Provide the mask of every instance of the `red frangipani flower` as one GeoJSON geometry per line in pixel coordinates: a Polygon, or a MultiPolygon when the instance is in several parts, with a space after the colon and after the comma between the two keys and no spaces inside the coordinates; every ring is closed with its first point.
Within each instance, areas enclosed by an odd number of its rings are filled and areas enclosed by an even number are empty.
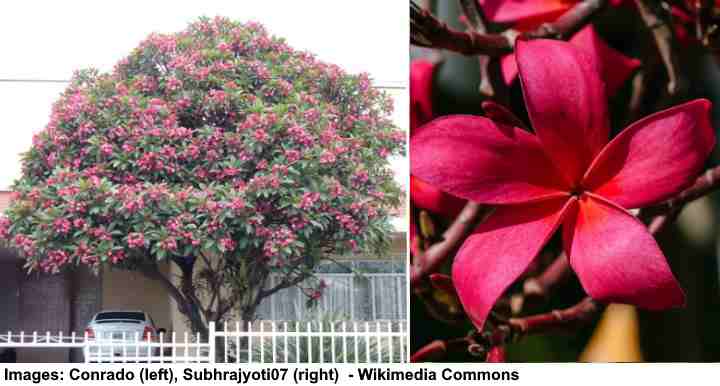
{"type": "MultiPolygon", "coordinates": [[[[552,21],[581,1],[579,0],[478,0],[478,4],[482,7],[486,17],[491,21],[497,23],[518,23],[522,26],[532,25],[536,26],[543,22],[552,21]]],[[[627,1],[624,0],[609,0],[611,6],[618,6],[627,1]]]]}
{"type": "MultiPolygon", "coordinates": [[[[511,24],[514,29],[521,31],[533,30],[543,23],[552,22],[579,2],[578,0],[477,0],[488,18],[491,22],[511,24]]],[[[583,28],[570,38],[569,42],[583,48],[598,56],[601,74],[606,84],[608,96],[612,96],[618,91],[627,79],[640,65],[640,61],[626,56],[606,44],[598,35],[593,26],[589,25],[583,28]]],[[[517,66],[514,55],[506,55],[501,60],[501,65],[504,81],[509,85],[514,81],[517,75],[517,66]]],[[[624,0],[611,0],[610,5],[617,6],[623,4],[624,0]]]]}
{"type": "Polygon", "coordinates": [[[531,42],[519,41],[516,47],[516,57],[526,105],[535,134],[497,123],[482,117],[458,115],[436,119],[418,130],[411,138],[411,173],[444,191],[475,202],[496,205],[495,210],[469,237],[456,255],[452,271],[454,285],[465,310],[478,328],[482,327],[490,310],[509,285],[523,273],[547,241],[561,225],[565,252],[585,291],[597,301],[629,303],[648,309],[662,309],[684,305],[684,294],[653,237],[642,223],[626,209],[645,207],[669,198],[693,181],[715,144],[715,136],[709,120],[710,101],[696,100],[654,114],[632,124],[610,141],[606,95],[595,58],[569,43],[551,40],[536,40],[531,42]]]}

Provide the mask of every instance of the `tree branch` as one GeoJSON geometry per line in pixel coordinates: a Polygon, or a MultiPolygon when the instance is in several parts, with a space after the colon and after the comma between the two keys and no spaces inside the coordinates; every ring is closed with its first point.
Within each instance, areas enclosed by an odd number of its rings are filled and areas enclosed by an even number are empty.
{"type": "Polygon", "coordinates": [[[592,17],[606,6],[608,0],[584,0],[567,11],[555,21],[551,23],[546,23],[534,30],[521,33],[512,29],[499,34],[479,33],[475,31],[462,32],[453,30],[426,10],[420,8],[411,1],[410,5],[411,25],[411,44],[430,48],[445,49],[466,55],[487,55],[493,57],[498,57],[511,53],[517,38],[530,39],[544,38],[567,39],[590,22],[592,17]]]}
{"type": "Polygon", "coordinates": [[[468,202],[461,212],[450,226],[444,233],[442,237],[442,241],[433,244],[426,250],[414,257],[410,270],[410,275],[411,285],[415,285],[422,279],[429,274],[435,272],[440,265],[447,259],[449,254],[460,245],[470,231],[472,227],[483,211],[481,205],[473,202],[468,202]]]}
{"type": "Polygon", "coordinates": [[[487,33],[486,20],[483,13],[481,8],[476,0],[458,0],[465,16],[472,30],[473,30],[479,33],[487,33]]]}
{"type": "Polygon", "coordinates": [[[428,11],[420,8],[410,1],[411,32],[410,36],[411,44],[423,47],[445,49],[467,55],[474,55],[481,54],[495,56],[500,56],[512,52],[512,42],[510,38],[504,35],[496,34],[481,34],[473,31],[462,32],[451,29],[428,11]]]}
{"type": "Polygon", "coordinates": [[[720,188],[720,166],[708,169],[700,176],[696,179],[694,183],[674,197],[659,204],[645,209],[647,211],[651,213],[666,213],[670,212],[674,209],[679,208],[690,202],[708,194],[720,188]]]}
{"type": "Polygon", "coordinates": [[[570,327],[576,327],[593,321],[600,313],[604,309],[604,305],[599,304],[587,297],[573,307],[522,318],[512,318],[506,324],[496,327],[494,332],[483,334],[471,333],[464,337],[445,340],[435,340],[416,351],[411,357],[411,362],[422,362],[437,361],[445,359],[451,354],[469,354],[473,356],[483,356],[488,360],[488,351],[492,352],[492,348],[501,347],[516,340],[525,335],[542,333],[560,330],[570,327]]]}
{"type": "MultiPolygon", "coordinates": [[[[142,267],[139,271],[148,278],[159,281],[166,289],[170,295],[177,304],[180,312],[187,316],[191,323],[194,331],[205,333],[207,329],[200,323],[202,322],[192,317],[191,304],[195,301],[186,296],[173,284],[171,280],[160,272],[156,264],[153,264],[142,267]]],[[[199,304],[195,303],[195,305],[199,310],[203,311],[199,304]]]]}
{"type": "Polygon", "coordinates": [[[566,309],[558,310],[554,310],[550,312],[521,318],[512,318],[507,322],[511,329],[513,338],[524,335],[561,330],[570,327],[575,327],[590,322],[604,309],[604,305],[599,304],[589,297],[586,297],[580,302],[573,306],[566,309]]]}
{"type": "Polygon", "coordinates": [[[283,278],[283,279],[279,284],[272,288],[267,290],[261,290],[259,296],[260,299],[270,296],[279,291],[286,288],[297,285],[312,275],[302,272],[298,276],[291,280],[287,280],[287,278],[283,278]]]}
{"type": "Polygon", "coordinates": [[[643,103],[647,88],[647,75],[645,69],[639,69],[632,78],[632,89],[630,99],[628,105],[626,121],[624,126],[641,118],[642,114],[643,103]]]}
{"type": "Polygon", "coordinates": [[[546,299],[549,295],[550,290],[557,284],[569,276],[571,271],[567,256],[563,251],[539,276],[526,279],[523,285],[523,293],[525,297],[531,297],[546,299]]]}
{"type": "MultiPolygon", "coordinates": [[[[504,86],[504,81],[499,61],[489,56],[483,55],[479,55],[478,60],[480,71],[480,79],[479,92],[488,98],[501,99],[505,102],[508,98],[507,91],[504,86]]],[[[487,27],[488,23],[483,11],[477,0],[458,0],[462,9],[470,31],[485,35],[488,31],[487,27]]]]}
{"type": "Polygon", "coordinates": [[[635,4],[642,19],[654,38],[658,52],[666,69],[668,78],[667,91],[669,95],[675,96],[686,86],[679,69],[677,61],[673,51],[674,45],[674,38],[672,29],[670,25],[658,15],[659,11],[660,5],[656,4],[649,5],[646,0],[635,0],[635,4]]]}
{"type": "Polygon", "coordinates": [[[717,51],[717,41],[719,29],[718,26],[718,20],[714,14],[715,2],[714,0],[700,0],[695,2],[697,8],[694,12],[698,15],[696,21],[696,38],[702,42],[703,46],[717,51]]]}

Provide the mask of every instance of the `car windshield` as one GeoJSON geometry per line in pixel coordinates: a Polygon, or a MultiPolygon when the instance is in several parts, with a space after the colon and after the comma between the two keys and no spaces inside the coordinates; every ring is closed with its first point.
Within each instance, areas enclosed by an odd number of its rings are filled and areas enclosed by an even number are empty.
{"type": "Polygon", "coordinates": [[[121,311],[117,312],[104,312],[97,314],[95,321],[110,320],[133,320],[144,321],[146,320],[144,312],[126,312],[121,311]]]}

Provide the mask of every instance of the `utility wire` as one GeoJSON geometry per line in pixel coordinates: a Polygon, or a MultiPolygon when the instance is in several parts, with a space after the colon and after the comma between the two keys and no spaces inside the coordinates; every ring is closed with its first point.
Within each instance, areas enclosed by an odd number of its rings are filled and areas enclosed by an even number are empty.
{"type": "MultiPolygon", "coordinates": [[[[12,78],[0,78],[0,83],[69,83],[71,80],[59,79],[21,78],[14,79],[12,78]]],[[[400,81],[390,81],[386,82],[378,82],[372,85],[373,87],[383,89],[395,89],[402,90],[407,88],[404,82],[400,81]]]]}

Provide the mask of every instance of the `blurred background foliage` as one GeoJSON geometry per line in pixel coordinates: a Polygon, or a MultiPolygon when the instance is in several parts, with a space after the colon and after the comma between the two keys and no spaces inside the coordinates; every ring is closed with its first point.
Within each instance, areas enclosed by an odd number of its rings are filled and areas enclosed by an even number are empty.
{"type": "MultiPolygon", "coordinates": [[[[718,262],[720,194],[716,193],[704,197],[687,205],[676,222],[657,235],[658,241],[687,296],[687,306],[682,309],[659,312],[646,312],[630,306],[609,306],[597,323],[567,333],[529,336],[507,347],[507,360],[524,362],[585,361],[718,362],[720,357],[720,295],[718,262]]],[[[717,55],[697,43],[684,44],[676,53],[680,70],[687,81],[685,90],[672,98],[664,91],[668,81],[665,70],[657,55],[653,39],[633,7],[606,8],[592,20],[600,36],[612,47],[631,57],[642,59],[642,69],[648,78],[642,116],[689,99],[703,97],[713,101],[713,120],[716,131],[720,126],[720,68],[717,55]]],[[[446,51],[442,52],[411,46],[410,59],[426,58],[437,62],[433,82],[432,100],[435,116],[461,113],[482,115],[481,103],[484,99],[478,91],[480,71],[477,59],[446,51]]],[[[471,324],[451,325],[434,319],[414,293],[411,302],[412,352],[435,339],[449,339],[465,336],[472,328],[471,324]]],[[[616,95],[609,99],[613,135],[623,129],[630,120],[628,108],[632,91],[632,77],[616,95]]],[[[543,310],[562,308],[576,303],[585,294],[574,276],[556,290],[543,310]]],[[[461,31],[466,29],[460,18],[462,11],[457,1],[441,1],[421,3],[452,28],[461,31]]],[[[528,123],[519,83],[515,81],[510,90],[510,109],[528,123]]],[[[558,234],[545,250],[557,253],[561,249],[558,234]]],[[[451,361],[469,361],[472,357],[456,354],[446,358],[451,361]]],[[[720,153],[716,148],[707,166],[718,165],[720,153]]],[[[443,270],[449,272],[449,263],[443,270]]]]}

